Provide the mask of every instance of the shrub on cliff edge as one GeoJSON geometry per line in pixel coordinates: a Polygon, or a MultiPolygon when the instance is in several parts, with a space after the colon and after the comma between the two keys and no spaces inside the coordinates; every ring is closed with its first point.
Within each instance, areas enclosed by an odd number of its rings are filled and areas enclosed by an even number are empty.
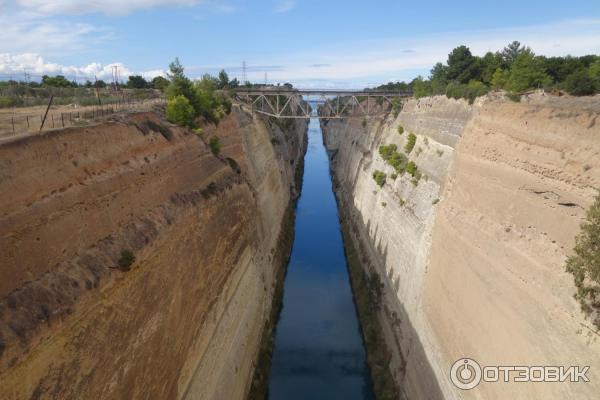
{"type": "Polygon", "coordinates": [[[129,250],[123,250],[118,261],[118,268],[122,271],[129,271],[131,266],[135,261],[135,257],[133,253],[129,250]]]}
{"type": "Polygon", "coordinates": [[[385,184],[386,180],[386,174],[383,172],[379,170],[377,170],[373,172],[373,178],[378,186],[382,187],[385,184]]]}
{"type": "Polygon", "coordinates": [[[209,145],[213,154],[218,155],[220,152],[220,141],[218,137],[214,136],[212,137],[211,137],[209,141],[209,145]]]}
{"type": "Polygon", "coordinates": [[[578,235],[575,240],[574,254],[568,257],[566,264],[566,270],[573,274],[577,292],[574,297],[580,302],[582,310],[587,316],[591,317],[594,324],[600,328],[600,194],[598,194],[593,205],[588,210],[586,214],[586,219],[581,226],[581,231],[578,235]]]}
{"type": "Polygon", "coordinates": [[[167,104],[166,111],[166,116],[168,121],[182,126],[191,126],[192,124],[195,113],[194,109],[187,98],[182,95],[178,95],[169,100],[167,104]]]}
{"type": "Polygon", "coordinates": [[[405,145],[404,149],[407,154],[411,154],[410,153],[413,149],[416,143],[416,135],[413,133],[409,133],[408,137],[407,142],[405,145]]]}

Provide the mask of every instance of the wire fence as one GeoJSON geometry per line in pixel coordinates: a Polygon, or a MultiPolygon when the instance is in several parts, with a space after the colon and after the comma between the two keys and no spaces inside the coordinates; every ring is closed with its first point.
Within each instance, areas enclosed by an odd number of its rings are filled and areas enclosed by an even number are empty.
{"type": "Polygon", "coordinates": [[[157,106],[162,105],[166,102],[164,98],[135,100],[131,99],[122,99],[109,104],[90,106],[78,106],[74,108],[70,106],[51,108],[48,112],[44,121],[44,117],[46,110],[38,107],[34,110],[27,108],[23,108],[13,109],[11,114],[0,113],[0,137],[8,137],[23,134],[41,133],[43,131],[68,127],[89,125],[96,122],[104,120],[116,114],[121,113],[140,111],[150,111],[157,106]]]}

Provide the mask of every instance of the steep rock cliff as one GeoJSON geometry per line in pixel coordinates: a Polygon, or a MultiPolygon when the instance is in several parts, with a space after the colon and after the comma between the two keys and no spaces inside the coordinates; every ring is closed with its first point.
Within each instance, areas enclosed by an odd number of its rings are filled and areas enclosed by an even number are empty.
{"type": "Polygon", "coordinates": [[[323,123],[326,147],[331,151],[336,190],[344,218],[352,224],[354,240],[364,252],[365,268],[372,268],[385,278],[385,305],[380,317],[392,355],[391,369],[408,398],[591,398],[599,387],[600,350],[597,333],[581,314],[573,297],[572,277],[563,271],[564,259],[570,251],[580,223],[600,183],[600,127],[595,123],[600,111],[599,99],[561,99],[535,94],[517,104],[493,95],[474,104],[438,97],[407,101],[399,115],[371,121],[365,126],[359,118],[323,123]],[[470,391],[458,391],[448,379],[451,363],[462,357],[470,357],[485,365],[591,365],[590,383],[548,385],[485,383],[470,391]],[[407,173],[393,180],[394,169],[378,154],[378,146],[392,143],[403,149],[410,131],[418,137],[410,156],[424,176],[416,185],[407,173]],[[371,174],[377,169],[387,173],[386,183],[379,189],[371,174]],[[397,126],[403,125],[405,132],[398,135],[397,126]]]}
{"type": "Polygon", "coordinates": [[[8,399],[41,398],[243,398],[247,391],[264,323],[269,313],[278,261],[274,260],[284,215],[296,193],[295,170],[301,162],[306,144],[306,123],[298,122],[285,131],[237,108],[216,127],[207,126],[202,139],[187,130],[165,123],[154,113],[137,114],[97,126],[54,131],[0,145],[0,250],[0,397],[8,399]],[[118,267],[123,250],[132,251],[136,260],[130,267],[118,267]],[[220,137],[221,153],[215,157],[206,143],[211,136],[220,137]]]}

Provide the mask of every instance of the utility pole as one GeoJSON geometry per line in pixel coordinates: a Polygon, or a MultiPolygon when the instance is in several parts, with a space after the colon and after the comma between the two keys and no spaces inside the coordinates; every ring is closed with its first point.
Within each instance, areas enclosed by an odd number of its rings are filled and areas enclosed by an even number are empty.
{"type": "Polygon", "coordinates": [[[267,86],[268,82],[268,72],[265,72],[264,77],[264,81],[265,87],[267,86]]]}
{"type": "Polygon", "coordinates": [[[242,85],[244,85],[247,81],[247,76],[246,69],[247,71],[246,61],[244,60],[242,64],[242,85]]]}

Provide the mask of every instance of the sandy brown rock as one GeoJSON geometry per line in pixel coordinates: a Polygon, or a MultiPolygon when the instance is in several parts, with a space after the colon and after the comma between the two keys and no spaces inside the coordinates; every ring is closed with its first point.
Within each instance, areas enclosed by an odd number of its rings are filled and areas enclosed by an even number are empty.
{"type": "Polygon", "coordinates": [[[0,359],[0,399],[41,398],[242,398],[247,390],[264,321],[269,311],[275,265],[269,256],[276,244],[282,217],[293,194],[293,170],[303,153],[306,125],[296,124],[287,134],[296,141],[293,145],[284,141],[280,150],[272,145],[271,138],[277,131],[236,108],[217,128],[206,127],[206,138],[216,134],[222,142],[222,156],[213,156],[204,139],[161,120],[156,114],[137,114],[112,123],[55,131],[3,144],[0,149],[2,199],[0,205],[0,339],[3,347],[0,359]],[[116,268],[122,251],[131,249],[137,260],[126,273],[116,268]],[[248,143],[261,149],[260,155],[248,143]]]}

